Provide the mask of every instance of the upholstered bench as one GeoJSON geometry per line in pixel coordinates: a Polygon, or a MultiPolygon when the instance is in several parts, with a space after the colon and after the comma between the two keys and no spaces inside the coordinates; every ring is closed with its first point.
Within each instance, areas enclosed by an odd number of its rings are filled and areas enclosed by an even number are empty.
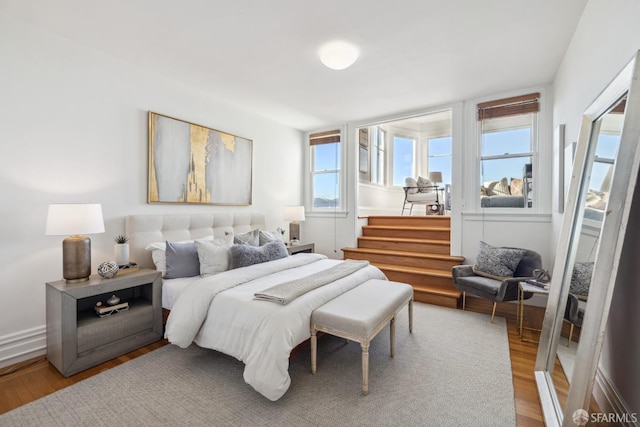
{"type": "Polygon", "coordinates": [[[370,342],[386,325],[390,323],[390,355],[394,357],[395,337],[395,315],[408,303],[409,319],[409,331],[412,332],[413,314],[413,290],[410,285],[397,282],[375,279],[371,279],[325,304],[314,311],[311,317],[311,373],[316,374],[317,348],[317,332],[319,331],[360,343],[362,348],[363,395],[368,395],[368,380],[369,348],[370,342]]]}

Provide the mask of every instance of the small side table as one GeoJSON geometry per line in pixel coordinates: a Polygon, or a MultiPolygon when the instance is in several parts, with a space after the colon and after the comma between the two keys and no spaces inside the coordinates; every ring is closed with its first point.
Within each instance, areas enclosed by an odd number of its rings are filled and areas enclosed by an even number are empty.
{"type": "Polygon", "coordinates": [[[307,243],[309,244],[305,244],[293,245],[287,244],[286,247],[289,254],[290,255],[294,255],[300,253],[314,253],[315,248],[315,244],[313,243],[307,243]]]}
{"type": "Polygon", "coordinates": [[[516,316],[519,336],[521,341],[538,342],[535,341],[524,339],[523,334],[524,329],[535,331],[541,331],[541,329],[526,327],[523,326],[525,314],[524,311],[524,297],[525,293],[530,293],[543,295],[547,298],[549,294],[549,290],[548,286],[544,288],[521,281],[518,288],[518,304],[516,316]]]}

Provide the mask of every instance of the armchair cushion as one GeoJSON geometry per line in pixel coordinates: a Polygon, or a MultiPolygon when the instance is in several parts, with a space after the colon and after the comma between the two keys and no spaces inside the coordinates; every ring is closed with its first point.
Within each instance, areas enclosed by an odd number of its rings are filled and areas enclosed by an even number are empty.
{"type": "Polygon", "coordinates": [[[584,299],[588,296],[593,270],[594,262],[575,262],[573,270],[570,285],[570,293],[575,295],[578,299],[584,299]]]}
{"type": "Polygon", "coordinates": [[[421,177],[418,177],[417,184],[419,193],[424,193],[433,192],[434,190],[434,186],[432,182],[429,179],[421,177]]]}
{"type": "Polygon", "coordinates": [[[499,247],[495,247],[481,241],[479,252],[477,256],[475,265],[473,267],[473,272],[478,275],[498,280],[503,280],[508,277],[513,277],[516,270],[526,251],[522,249],[499,247]]]}
{"type": "Polygon", "coordinates": [[[413,194],[418,193],[419,189],[418,188],[417,180],[411,177],[407,177],[406,179],[405,177],[405,185],[407,188],[407,194],[413,194]]]}

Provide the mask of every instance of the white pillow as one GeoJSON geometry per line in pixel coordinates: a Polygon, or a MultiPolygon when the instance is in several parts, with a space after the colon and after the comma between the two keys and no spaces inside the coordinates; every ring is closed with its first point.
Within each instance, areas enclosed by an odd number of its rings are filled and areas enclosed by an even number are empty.
{"type": "Polygon", "coordinates": [[[279,232],[271,232],[260,230],[259,233],[259,246],[262,246],[267,243],[278,240],[284,242],[284,240],[283,235],[279,232]]]}
{"type": "Polygon", "coordinates": [[[203,276],[220,273],[229,269],[229,259],[230,253],[229,249],[233,244],[233,235],[229,235],[224,237],[208,241],[200,240],[195,241],[197,251],[200,264],[200,275],[203,276]]]}
{"type": "Polygon", "coordinates": [[[227,235],[232,235],[234,240],[234,244],[247,244],[251,246],[260,246],[259,241],[260,229],[255,229],[248,232],[239,234],[225,233],[227,235]]]}
{"type": "MultiPolygon", "coordinates": [[[[161,271],[163,278],[166,274],[166,257],[165,253],[166,247],[166,240],[161,242],[155,242],[150,244],[145,247],[145,250],[151,251],[152,259],[157,271],[161,271]]],[[[195,240],[186,240],[174,242],[172,243],[192,243],[196,241],[209,241],[213,240],[213,236],[208,236],[195,240]]]]}

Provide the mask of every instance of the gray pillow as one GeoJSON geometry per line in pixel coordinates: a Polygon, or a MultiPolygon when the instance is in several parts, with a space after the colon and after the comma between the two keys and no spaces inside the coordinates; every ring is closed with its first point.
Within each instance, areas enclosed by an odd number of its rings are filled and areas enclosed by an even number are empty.
{"type": "Polygon", "coordinates": [[[259,230],[259,246],[263,246],[265,244],[276,240],[283,241],[283,235],[278,232],[271,232],[259,230]]]}
{"type": "Polygon", "coordinates": [[[166,255],[166,273],[165,278],[170,279],[195,276],[200,275],[200,266],[196,244],[192,242],[190,243],[174,243],[167,241],[165,253],[166,255]]]}
{"type": "Polygon", "coordinates": [[[573,270],[570,285],[570,293],[574,294],[580,298],[583,299],[588,296],[593,270],[594,262],[575,262],[573,270]]]}
{"type": "Polygon", "coordinates": [[[493,278],[498,280],[502,280],[507,277],[512,277],[518,265],[524,256],[526,251],[522,249],[499,247],[492,246],[481,241],[479,250],[473,270],[474,273],[481,276],[493,278]]]}
{"type": "Polygon", "coordinates": [[[233,245],[230,249],[230,259],[229,268],[233,269],[253,265],[287,257],[288,253],[286,248],[283,242],[278,240],[266,243],[265,245],[258,247],[243,244],[237,245],[233,245]]]}

